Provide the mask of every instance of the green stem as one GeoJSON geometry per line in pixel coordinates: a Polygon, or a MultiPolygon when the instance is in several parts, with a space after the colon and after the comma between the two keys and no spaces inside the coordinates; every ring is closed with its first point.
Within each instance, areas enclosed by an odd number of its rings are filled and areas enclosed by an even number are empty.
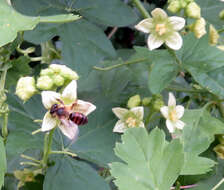
{"type": "Polygon", "coordinates": [[[224,178],[222,178],[219,182],[219,183],[214,186],[211,190],[215,190],[224,182],[224,178]]]}
{"type": "Polygon", "coordinates": [[[51,147],[53,138],[53,134],[55,129],[52,129],[50,132],[45,135],[44,142],[44,153],[42,161],[43,167],[45,168],[47,167],[47,163],[49,155],[51,152],[51,147]]]}
{"type": "Polygon", "coordinates": [[[0,94],[1,92],[4,93],[5,83],[7,71],[7,69],[4,69],[2,72],[1,76],[0,85],[0,94]]]}
{"type": "Polygon", "coordinates": [[[167,87],[166,90],[171,91],[181,92],[194,93],[202,93],[207,91],[204,90],[197,90],[191,89],[181,88],[171,87],[167,87]]]}
{"type": "Polygon", "coordinates": [[[8,133],[8,112],[4,113],[3,116],[4,118],[3,119],[2,134],[4,142],[5,144],[7,139],[8,133]]]}
{"type": "Polygon", "coordinates": [[[137,7],[135,8],[139,8],[138,9],[144,18],[150,18],[150,15],[149,14],[140,1],[141,0],[132,0],[133,4],[137,7]]]}
{"type": "Polygon", "coordinates": [[[220,101],[218,104],[219,110],[223,118],[224,118],[224,106],[220,101]]]}
{"type": "Polygon", "coordinates": [[[133,61],[129,61],[122,63],[106,67],[105,68],[99,67],[94,66],[93,68],[97,70],[103,71],[107,71],[113,69],[127,65],[133,64],[140,63],[147,60],[146,58],[142,59],[141,59],[133,61]]]}
{"type": "Polygon", "coordinates": [[[175,59],[175,60],[181,70],[181,64],[182,64],[178,57],[177,56],[175,51],[171,49],[167,46],[166,47],[168,51],[175,59]]]}
{"type": "Polygon", "coordinates": [[[146,118],[145,123],[146,127],[148,125],[153,116],[155,112],[152,110],[151,110],[146,118]]]}
{"type": "Polygon", "coordinates": [[[22,154],[20,155],[23,159],[24,158],[28,160],[31,160],[32,161],[40,164],[41,162],[40,161],[35,159],[35,158],[22,154]]]}
{"type": "Polygon", "coordinates": [[[65,154],[69,155],[73,157],[77,157],[77,154],[71,152],[63,151],[51,151],[50,154],[65,154]]]}

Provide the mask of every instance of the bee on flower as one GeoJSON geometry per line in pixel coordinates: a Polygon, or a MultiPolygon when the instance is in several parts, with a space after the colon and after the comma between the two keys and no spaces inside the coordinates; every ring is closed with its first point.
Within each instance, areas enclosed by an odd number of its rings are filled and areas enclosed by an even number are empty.
{"type": "Polygon", "coordinates": [[[185,19],[180,17],[175,16],[169,17],[168,16],[165,11],[159,8],[156,8],[151,12],[152,18],[148,18],[143,20],[135,26],[136,29],[142,32],[146,33],[150,33],[150,34],[147,41],[148,47],[151,50],[158,48],[164,43],[170,48],[174,50],[178,50],[182,47],[183,41],[181,36],[177,31],[182,30],[185,24],[185,19]]]}

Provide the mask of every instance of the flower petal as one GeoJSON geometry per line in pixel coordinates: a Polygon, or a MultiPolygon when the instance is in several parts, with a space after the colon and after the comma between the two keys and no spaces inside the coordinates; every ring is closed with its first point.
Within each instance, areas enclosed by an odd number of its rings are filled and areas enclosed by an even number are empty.
{"type": "Polygon", "coordinates": [[[41,94],[42,98],[42,102],[44,106],[46,109],[50,109],[53,104],[58,103],[57,99],[60,99],[61,97],[61,95],[60,94],[53,91],[43,91],[41,94]]]}
{"type": "Polygon", "coordinates": [[[117,124],[116,122],[114,129],[113,127],[113,132],[121,133],[125,133],[124,132],[126,129],[125,125],[120,119],[118,122],[117,120],[117,124]]]}
{"type": "Polygon", "coordinates": [[[185,24],[185,19],[181,17],[173,16],[168,18],[170,22],[173,26],[173,29],[177,31],[181,30],[184,26],[185,24]]]}
{"type": "Polygon", "coordinates": [[[78,100],[74,103],[73,110],[74,112],[78,112],[83,114],[87,116],[88,115],[96,109],[96,106],[89,102],[87,102],[82,100],[78,100]]]}
{"type": "Polygon", "coordinates": [[[176,105],[176,110],[177,118],[180,119],[184,114],[184,107],[182,105],[178,105],[177,107],[176,105]]]}
{"type": "Polygon", "coordinates": [[[169,94],[168,105],[170,107],[176,106],[176,99],[174,95],[172,95],[174,94],[170,92],[169,94]]]}
{"type": "Polygon", "coordinates": [[[140,127],[144,128],[145,126],[143,122],[140,122],[139,127],[140,127]]]}
{"type": "Polygon", "coordinates": [[[153,24],[152,23],[153,19],[152,18],[148,18],[146,19],[145,19],[140,22],[136,25],[135,26],[136,29],[142,32],[146,33],[150,33],[150,29],[152,28],[153,24]]]}
{"type": "Polygon", "coordinates": [[[55,126],[56,128],[57,123],[57,119],[52,117],[50,113],[48,111],[44,116],[41,128],[42,133],[43,132],[52,130],[55,126]]]}
{"type": "Polygon", "coordinates": [[[144,108],[141,106],[132,108],[131,109],[130,111],[134,113],[140,120],[143,120],[144,114],[144,108]]]}
{"type": "Polygon", "coordinates": [[[185,123],[180,120],[179,120],[175,123],[175,127],[182,130],[184,128],[185,124],[185,123]]]}
{"type": "Polygon", "coordinates": [[[170,133],[173,133],[175,129],[174,126],[174,125],[171,121],[167,119],[166,121],[166,125],[170,133]]]}
{"type": "Polygon", "coordinates": [[[63,91],[62,95],[62,99],[64,100],[66,104],[69,104],[73,102],[77,99],[77,82],[76,80],[72,80],[65,88],[63,91]]]}
{"type": "Polygon", "coordinates": [[[79,130],[78,125],[77,125],[71,121],[66,119],[62,119],[61,122],[62,123],[58,126],[62,133],[70,139],[75,141],[77,139],[79,132],[79,130]]]}
{"type": "Polygon", "coordinates": [[[124,108],[116,107],[117,108],[112,108],[113,113],[120,119],[124,118],[123,117],[129,110],[124,108]]]}
{"type": "Polygon", "coordinates": [[[168,17],[166,12],[162,9],[161,8],[158,8],[154,9],[151,13],[151,14],[153,17],[154,18],[166,19],[168,17]]]}
{"type": "Polygon", "coordinates": [[[168,106],[164,106],[160,108],[160,111],[165,118],[168,118],[169,113],[168,106]]]}
{"type": "Polygon", "coordinates": [[[161,46],[164,42],[163,40],[156,37],[155,35],[151,34],[150,34],[147,41],[148,47],[150,50],[156,49],[157,48],[161,46]]]}
{"type": "Polygon", "coordinates": [[[181,35],[177,32],[173,32],[173,33],[170,37],[165,40],[166,45],[172,49],[174,50],[178,50],[182,47],[183,41],[181,35]]]}

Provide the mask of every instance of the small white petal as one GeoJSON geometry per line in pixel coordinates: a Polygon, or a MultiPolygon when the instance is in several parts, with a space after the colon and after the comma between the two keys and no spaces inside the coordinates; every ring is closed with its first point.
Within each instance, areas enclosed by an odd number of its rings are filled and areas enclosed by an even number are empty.
{"type": "Polygon", "coordinates": [[[173,33],[170,37],[165,40],[166,45],[172,49],[174,50],[178,50],[182,47],[183,41],[181,35],[177,32],[173,32],[173,33]]]}
{"type": "Polygon", "coordinates": [[[140,122],[139,127],[140,127],[144,128],[145,126],[143,122],[140,122]]]}
{"type": "Polygon", "coordinates": [[[142,32],[146,33],[150,33],[150,29],[152,28],[153,24],[152,23],[153,19],[152,18],[149,18],[145,19],[138,23],[135,27],[136,29],[142,32]]]}
{"type": "Polygon", "coordinates": [[[165,118],[168,118],[169,114],[168,106],[164,106],[160,108],[160,111],[165,118]]]}
{"type": "Polygon", "coordinates": [[[125,133],[124,132],[126,129],[125,125],[120,119],[118,122],[117,120],[117,124],[116,122],[114,129],[113,127],[113,132],[121,133],[125,133]]]}
{"type": "Polygon", "coordinates": [[[176,106],[176,99],[174,95],[172,95],[174,94],[170,92],[169,94],[168,105],[170,107],[172,106],[176,106]]]}
{"type": "Polygon", "coordinates": [[[177,31],[181,30],[184,26],[185,24],[185,19],[181,17],[173,16],[168,18],[170,22],[173,26],[173,29],[177,31]]]}
{"type": "Polygon", "coordinates": [[[43,120],[41,130],[43,132],[51,130],[55,127],[56,127],[57,123],[57,119],[52,117],[50,113],[48,112],[47,112],[44,117],[43,120]]]}
{"type": "Polygon", "coordinates": [[[163,40],[156,37],[155,35],[151,34],[150,34],[147,41],[148,47],[150,50],[156,49],[157,48],[161,46],[164,42],[163,40]]]}
{"type": "Polygon", "coordinates": [[[76,80],[72,80],[65,88],[63,91],[62,96],[62,98],[66,101],[68,101],[68,103],[74,102],[77,98],[77,82],[76,80]]]}
{"type": "Polygon", "coordinates": [[[144,116],[144,108],[141,106],[132,108],[131,109],[130,111],[134,113],[140,120],[142,120],[144,116]]]}
{"type": "Polygon", "coordinates": [[[175,110],[176,109],[177,118],[180,119],[184,114],[184,107],[181,105],[177,105],[179,106],[176,106],[175,110]]]}
{"type": "Polygon", "coordinates": [[[96,106],[89,102],[88,102],[81,100],[76,100],[78,101],[74,103],[73,111],[76,112],[82,113],[83,114],[87,116],[88,115],[96,109],[96,106]]]}
{"type": "Polygon", "coordinates": [[[71,121],[66,119],[62,119],[64,120],[61,120],[61,124],[58,126],[62,133],[70,139],[75,141],[77,139],[79,132],[79,130],[78,125],[77,125],[71,121]]]}
{"type": "Polygon", "coordinates": [[[113,113],[120,119],[124,118],[123,117],[129,110],[124,108],[116,107],[117,108],[112,108],[113,113]]]}
{"type": "Polygon", "coordinates": [[[168,17],[166,12],[162,9],[161,8],[158,8],[154,9],[151,13],[151,14],[154,18],[158,18],[158,17],[162,19],[164,19],[168,17]]]}
{"type": "Polygon", "coordinates": [[[174,122],[176,123],[174,124],[176,128],[181,129],[182,131],[183,127],[184,129],[185,123],[180,120],[176,121],[178,122],[174,122]]]}
{"type": "Polygon", "coordinates": [[[57,99],[60,99],[61,97],[61,95],[60,94],[53,91],[43,91],[41,94],[42,98],[42,102],[44,106],[46,109],[50,109],[53,104],[58,103],[57,99]]]}
{"type": "Polygon", "coordinates": [[[170,133],[173,133],[175,129],[174,126],[174,125],[170,120],[166,120],[166,125],[170,133]]]}

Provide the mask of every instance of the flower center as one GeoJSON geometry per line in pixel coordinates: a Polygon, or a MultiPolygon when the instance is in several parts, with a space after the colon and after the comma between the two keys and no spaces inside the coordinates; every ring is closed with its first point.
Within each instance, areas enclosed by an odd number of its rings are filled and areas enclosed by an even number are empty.
{"type": "Polygon", "coordinates": [[[169,112],[169,119],[174,122],[176,122],[178,119],[177,114],[175,109],[169,112]]]}
{"type": "Polygon", "coordinates": [[[131,117],[128,117],[126,121],[124,122],[126,123],[128,127],[135,127],[137,122],[135,121],[137,120],[131,117]]]}
{"type": "Polygon", "coordinates": [[[166,33],[167,29],[166,30],[166,25],[164,24],[156,24],[155,29],[155,30],[160,36],[166,33]]]}

